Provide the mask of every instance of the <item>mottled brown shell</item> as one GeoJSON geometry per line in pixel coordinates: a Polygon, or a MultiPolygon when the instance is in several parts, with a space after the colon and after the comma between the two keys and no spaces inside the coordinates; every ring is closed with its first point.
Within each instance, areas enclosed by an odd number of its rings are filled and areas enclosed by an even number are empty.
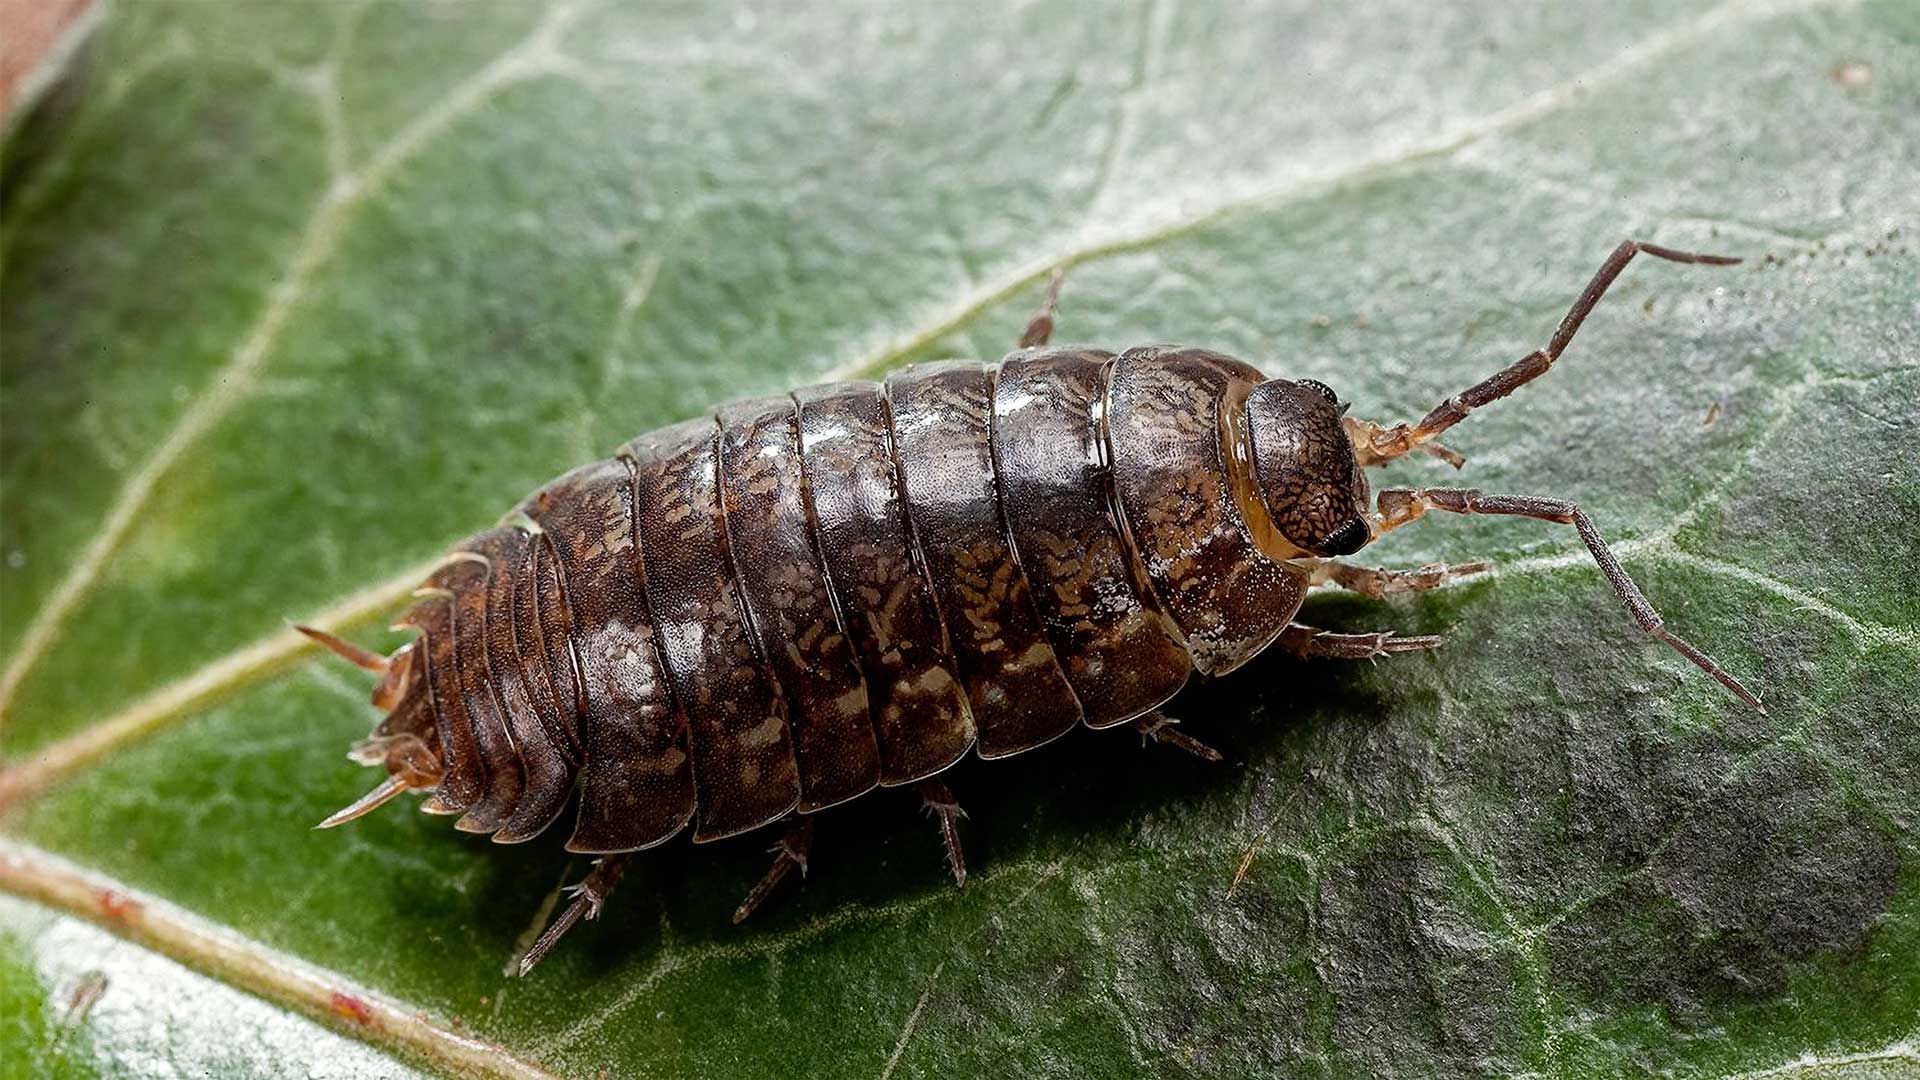
{"type": "Polygon", "coordinates": [[[1022,752],[1081,726],[1108,727],[1148,713],[1200,673],[1231,671],[1273,640],[1295,614],[1307,585],[1254,486],[1244,411],[1258,371],[1205,350],[1144,347],[1118,354],[1062,346],[1019,351],[997,365],[958,361],[907,368],[882,382],[838,383],[746,402],[631,440],[615,457],[578,467],[527,498],[501,525],[469,540],[430,580],[403,622],[421,636],[392,660],[375,698],[391,711],[359,753],[435,792],[426,807],[506,843],[530,838],[557,818],[578,782],[580,810],[569,848],[602,853],[648,848],[692,826],[695,841],[711,840],[941,772],[971,749],[987,759],[1022,752]]]}

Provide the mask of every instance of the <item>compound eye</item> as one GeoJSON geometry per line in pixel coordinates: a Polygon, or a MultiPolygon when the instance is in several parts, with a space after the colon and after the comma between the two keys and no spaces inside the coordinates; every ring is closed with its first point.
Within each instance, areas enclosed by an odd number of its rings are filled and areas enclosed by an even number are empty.
{"type": "Polygon", "coordinates": [[[1361,518],[1354,518],[1326,538],[1319,546],[1324,554],[1334,556],[1351,554],[1359,550],[1369,542],[1371,535],[1367,522],[1361,518]]]}
{"type": "Polygon", "coordinates": [[[1305,379],[1297,381],[1298,385],[1308,387],[1322,394],[1330,404],[1338,404],[1337,396],[1331,388],[1324,384],[1314,380],[1305,379]]]}

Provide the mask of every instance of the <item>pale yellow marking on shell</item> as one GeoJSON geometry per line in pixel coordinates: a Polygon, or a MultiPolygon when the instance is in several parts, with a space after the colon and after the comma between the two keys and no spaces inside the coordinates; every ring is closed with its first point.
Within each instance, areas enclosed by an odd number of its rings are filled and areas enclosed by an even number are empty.
{"type": "Polygon", "coordinates": [[[515,509],[503,517],[498,524],[504,527],[515,528],[534,536],[544,535],[544,528],[523,510],[515,509]]]}

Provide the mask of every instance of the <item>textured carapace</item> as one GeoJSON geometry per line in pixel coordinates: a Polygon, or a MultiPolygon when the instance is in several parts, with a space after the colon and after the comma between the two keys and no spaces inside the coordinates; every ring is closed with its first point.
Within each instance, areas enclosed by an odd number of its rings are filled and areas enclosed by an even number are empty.
{"type": "MultiPolygon", "coordinates": [[[[1108,728],[1152,712],[1198,672],[1220,674],[1247,661],[1289,625],[1309,582],[1257,499],[1249,500],[1248,394],[1263,381],[1253,368],[1206,350],[1034,348],[994,365],[956,361],[905,368],[882,383],[835,383],[737,405],[630,441],[616,457],[574,469],[527,498],[501,525],[467,540],[429,580],[402,624],[421,635],[388,663],[376,696],[391,712],[357,755],[434,794],[426,807],[505,843],[530,839],[559,816],[579,776],[581,812],[567,847],[587,853],[627,852],[661,843],[691,823],[695,841],[709,841],[943,771],[971,749],[987,759],[1022,752],[1083,725],[1108,728]]],[[[1334,420],[1349,471],[1353,453],[1334,420]]]]}
{"type": "MultiPolygon", "coordinates": [[[[875,788],[925,781],[968,753],[992,759],[1034,748],[1076,728],[1123,725],[1211,754],[1152,714],[1191,677],[1231,672],[1277,640],[1301,656],[1370,656],[1433,647],[1439,639],[1329,633],[1292,623],[1309,586],[1327,582],[1376,594],[1426,587],[1483,565],[1394,573],[1331,560],[1430,510],[1522,515],[1575,525],[1636,619],[1753,705],[1759,700],[1664,626],[1572,503],[1448,488],[1384,491],[1371,511],[1363,469],[1417,449],[1460,463],[1431,440],[1470,412],[1546,371],[1618,270],[1639,251],[1682,262],[1731,262],[1628,242],[1607,262],[1548,346],[1444,403],[1417,425],[1383,427],[1352,419],[1323,384],[1267,378],[1244,362],[1198,348],[1023,347],[996,365],[952,361],[735,404],[630,441],[611,458],[578,467],[528,497],[496,527],[465,541],[429,579],[400,624],[419,636],[386,658],[313,630],[309,633],[380,677],[372,700],[388,714],[353,757],[387,768],[387,780],[325,824],[353,819],[407,789],[432,791],[423,808],[503,843],[525,841],[553,824],[579,789],[569,850],[608,855],[652,847],[687,829],[706,842],[846,801],[875,788]]],[[[625,860],[607,860],[531,955],[535,958],[576,919],[593,915],[625,860]]],[[[742,915],[804,856],[811,832],[804,817],[742,915]]],[[[963,879],[950,793],[923,788],[942,825],[956,877],[963,879]]],[[[1021,344],[1043,344],[1051,323],[1051,300],[1021,344]]]]}

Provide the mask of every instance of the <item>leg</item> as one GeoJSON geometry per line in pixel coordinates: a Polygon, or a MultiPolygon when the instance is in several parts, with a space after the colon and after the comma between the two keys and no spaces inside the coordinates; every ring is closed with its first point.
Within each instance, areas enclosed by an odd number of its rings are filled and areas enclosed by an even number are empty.
{"type": "Polygon", "coordinates": [[[1590,312],[1623,269],[1639,252],[1675,262],[1720,265],[1737,264],[1738,258],[1690,253],[1629,240],[1618,246],[1580,294],[1546,346],[1470,388],[1443,401],[1416,425],[1398,424],[1386,429],[1359,420],[1349,421],[1349,431],[1355,438],[1356,452],[1362,465],[1374,465],[1399,457],[1425,444],[1467,416],[1472,410],[1498,400],[1546,372],[1561,355],[1590,312]]]}
{"type": "Polygon", "coordinates": [[[1210,763],[1220,763],[1224,758],[1217,750],[1205,743],[1174,728],[1178,721],[1159,712],[1153,712],[1136,719],[1131,726],[1141,733],[1143,744],[1147,741],[1162,742],[1186,751],[1210,763]]]}
{"type": "Polygon", "coordinates": [[[1444,564],[1430,564],[1413,571],[1401,571],[1357,566],[1331,559],[1320,561],[1313,571],[1312,584],[1332,583],[1342,588],[1376,598],[1398,593],[1426,591],[1455,578],[1479,574],[1491,569],[1491,563],[1480,561],[1451,566],[1444,564]]]}
{"type": "Polygon", "coordinates": [[[804,878],[814,831],[814,818],[802,816],[796,821],[770,850],[775,854],[774,862],[759,883],[753,888],[735,911],[732,919],[735,924],[741,923],[757,909],[792,869],[797,867],[804,878]]]}
{"type": "Polygon", "coordinates": [[[604,902],[618,882],[633,853],[624,852],[601,857],[587,877],[570,889],[571,901],[558,918],[548,926],[519,962],[516,974],[526,976],[564,935],[583,918],[590,921],[596,918],[604,902]]]}
{"type": "Polygon", "coordinates": [[[1626,573],[1586,514],[1575,504],[1562,500],[1527,496],[1489,495],[1474,489],[1429,488],[1417,490],[1389,489],[1379,492],[1380,533],[1386,532],[1417,519],[1430,509],[1465,515],[1476,514],[1518,516],[1574,525],[1607,580],[1642,629],[1682,654],[1740,699],[1764,713],[1760,700],[1703,653],[1664,628],[1663,620],[1626,573]]]}
{"type": "Polygon", "coordinates": [[[957,831],[957,821],[966,817],[965,811],[960,807],[949,789],[941,782],[932,779],[921,781],[917,786],[926,812],[937,817],[949,867],[958,887],[964,887],[967,875],[963,853],[957,831]]]}
{"type": "Polygon", "coordinates": [[[1437,636],[1398,637],[1392,632],[1352,633],[1336,633],[1293,622],[1276,639],[1275,645],[1301,658],[1362,659],[1372,660],[1384,655],[1436,649],[1444,640],[1437,636]]]}
{"type": "Polygon", "coordinates": [[[1457,470],[1463,468],[1467,460],[1465,456],[1436,442],[1411,443],[1411,432],[1404,423],[1389,428],[1352,416],[1345,416],[1342,421],[1343,427],[1356,451],[1357,462],[1363,466],[1379,465],[1414,449],[1446,462],[1457,470]],[[1390,453],[1385,448],[1396,448],[1390,453]]]}
{"type": "Polygon", "coordinates": [[[1064,270],[1056,269],[1050,277],[1045,300],[1041,309],[1028,323],[1018,342],[1018,348],[1042,346],[1048,343],[1053,329],[1059,291],[1064,274],[1064,270]]]}

